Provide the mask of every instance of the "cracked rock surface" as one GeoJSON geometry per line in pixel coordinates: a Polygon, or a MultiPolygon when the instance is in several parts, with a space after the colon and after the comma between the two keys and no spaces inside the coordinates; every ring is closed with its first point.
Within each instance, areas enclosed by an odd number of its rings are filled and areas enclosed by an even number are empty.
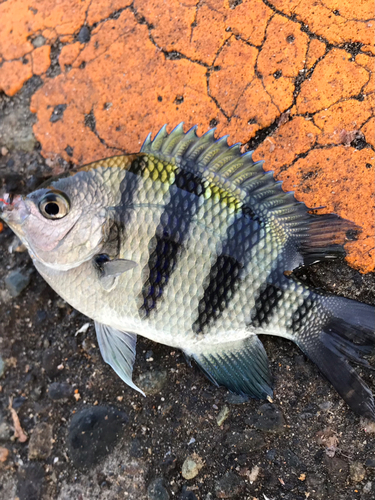
{"type": "MultiPolygon", "coordinates": [[[[144,138],[169,123],[169,130],[184,120],[186,130],[197,123],[200,134],[215,126],[219,135],[230,134],[229,143],[240,142],[282,182],[284,187],[318,213],[334,212],[353,221],[362,229],[357,241],[347,242],[347,259],[299,270],[299,278],[316,287],[375,305],[375,227],[374,8],[370,0],[81,0],[0,0],[0,190],[27,192],[51,176],[104,157],[139,151],[144,138]]],[[[284,499],[373,500],[375,493],[375,426],[355,416],[313,366],[292,343],[282,339],[263,338],[275,382],[274,403],[251,400],[245,403],[211,384],[175,350],[139,339],[134,379],[158,382],[145,398],[124,385],[101,359],[92,323],[55,295],[33,268],[29,257],[7,226],[0,229],[0,500],[133,499],[166,498],[208,500],[227,497],[237,500],[284,499]],[[16,297],[11,297],[5,279],[15,270],[30,279],[16,297]],[[205,465],[189,480],[182,473],[183,465],[191,456],[201,457],[205,465]],[[25,436],[22,441],[14,436],[15,412],[25,436]]],[[[374,393],[374,375],[362,368],[361,374],[374,393]]]]}

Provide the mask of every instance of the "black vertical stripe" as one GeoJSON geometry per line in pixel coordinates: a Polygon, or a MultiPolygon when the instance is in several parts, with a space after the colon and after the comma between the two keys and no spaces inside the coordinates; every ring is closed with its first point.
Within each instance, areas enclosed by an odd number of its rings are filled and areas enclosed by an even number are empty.
{"type": "Polygon", "coordinates": [[[241,268],[243,267],[238,261],[229,255],[220,254],[217,258],[210,270],[204,294],[198,305],[198,319],[193,323],[192,328],[195,333],[202,333],[206,327],[211,326],[222,315],[223,311],[227,308],[231,298],[237,289],[239,282],[241,268]]]}
{"type": "Polygon", "coordinates": [[[314,301],[311,297],[307,297],[300,306],[297,307],[292,316],[290,324],[290,327],[293,333],[299,333],[306,324],[308,315],[314,306],[314,301]]]}
{"type": "Polygon", "coordinates": [[[200,300],[198,306],[198,316],[192,326],[194,333],[201,333],[210,328],[218,321],[226,308],[228,308],[232,298],[237,290],[241,280],[241,270],[247,266],[250,256],[251,247],[258,244],[260,237],[259,222],[251,217],[251,211],[249,210],[238,212],[234,220],[228,227],[223,242],[222,251],[217,257],[208,274],[205,280],[205,288],[203,296],[200,300]]]}
{"type": "Polygon", "coordinates": [[[283,296],[283,291],[278,287],[272,284],[268,283],[264,283],[258,291],[256,300],[254,306],[251,311],[251,326],[256,327],[265,327],[269,323],[271,318],[279,304],[283,296]]]}
{"type": "Polygon", "coordinates": [[[140,308],[141,313],[149,316],[151,312],[156,310],[158,303],[163,297],[163,293],[177,265],[178,261],[184,250],[184,244],[189,234],[192,220],[199,207],[199,198],[204,192],[203,182],[199,177],[178,167],[175,172],[175,180],[171,188],[171,197],[162,214],[154,236],[149,243],[150,255],[145,271],[147,278],[143,285],[140,308]]]}

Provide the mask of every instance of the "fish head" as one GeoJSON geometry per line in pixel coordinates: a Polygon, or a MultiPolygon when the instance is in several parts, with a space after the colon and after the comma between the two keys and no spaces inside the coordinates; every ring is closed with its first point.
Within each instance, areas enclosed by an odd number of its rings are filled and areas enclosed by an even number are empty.
{"type": "Polygon", "coordinates": [[[107,221],[107,212],[103,205],[103,200],[96,188],[95,183],[89,183],[84,172],[55,180],[25,196],[21,195],[11,196],[4,194],[0,202],[0,218],[5,221],[26,246],[32,258],[51,268],[59,270],[66,270],[76,267],[99,253],[103,243],[107,221]]]}

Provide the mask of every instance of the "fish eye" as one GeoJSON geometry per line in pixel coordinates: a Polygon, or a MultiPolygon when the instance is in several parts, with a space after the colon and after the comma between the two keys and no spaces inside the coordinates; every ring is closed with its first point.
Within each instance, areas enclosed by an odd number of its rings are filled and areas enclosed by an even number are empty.
{"type": "Polygon", "coordinates": [[[68,213],[70,208],[70,204],[68,198],[60,192],[55,191],[46,193],[42,198],[39,203],[39,211],[45,218],[54,220],[64,218],[68,213]]]}

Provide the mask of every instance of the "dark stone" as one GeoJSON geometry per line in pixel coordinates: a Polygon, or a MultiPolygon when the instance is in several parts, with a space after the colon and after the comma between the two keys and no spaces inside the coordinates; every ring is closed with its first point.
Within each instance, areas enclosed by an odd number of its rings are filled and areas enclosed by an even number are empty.
{"type": "Polygon", "coordinates": [[[30,273],[25,272],[20,270],[12,270],[6,277],[4,281],[7,289],[10,295],[14,298],[20,295],[21,292],[29,285],[30,281],[30,273]]]}
{"type": "Polygon", "coordinates": [[[56,377],[60,372],[57,367],[61,364],[62,360],[61,352],[54,348],[49,348],[44,352],[42,360],[42,366],[49,377],[52,378],[56,377]]]}
{"type": "Polygon", "coordinates": [[[17,409],[21,407],[24,403],[26,400],[26,398],[22,396],[17,396],[19,397],[14,398],[12,403],[12,407],[15,409],[17,409]]]}
{"type": "Polygon", "coordinates": [[[50,122],[54,123],[62,119],[63,115],[64,112],[67,107],[67,105],[65,104],[61,104],[56,106],[55,107],[50,118],[50,122]]]}
{"type": "Polygon", "coordinates": [[[116,444],[124,423],[128,420],[126,414],[118,409],[102,406],[93,406],[82,410],[76,413],[73,417],[70,424],[67,439],[67,444],[69,455],[75,467],[81,469],[85,469],[97,464],[102,459],[110,453],[116,444]]]}
{"type": "Polygon", "coordinates": [[[375,458],[373,459],[370,458],[366,460],[365,465],[366,467],[371,468],[375,468],[375,458]]]}
{"type": "Polygon", "coordinates": [[[141,458],[143,455],[142,445],[141,441],[137,438],[136,438],[132,440],[130,444],[130,456],[136,458],[141,458]]]}
{"type": "Polygon", "coordinates": [[[217,498],[224,498],[222,499],[237,497],[235,496],[240,495],[244,488],[244,482],[233,472],[229,471],[220,479],[216,482],[215,487],[215,493],[217,498]]]}
{"type": "Polygon", "coordinates": [[[282,412],[274,404],[266,403],[261,406],[257,411],[258,415],[252,415],[244,421],[249,425],[265,432],[279,433],[280,434],[285,432],[285,428],[286,422],[282,412]]]}
{"type": "Polygon", "coordinates": [[[42,465],[38,464],[33,464],[25,467],[20,470],[17,475],[18,480],[17,483],[17,491],[16,495],[19,500],[40,500],[43,481],[44,479],[44,471],[42,465]]]}
{"type": "Polygon", "coordinates": [[[304,471],[305,469],[306,471],[306,466],[301,462],[299,458],[294,452],[289,449],[286,449],[282,452],[286,463],[289,467],[304,471]]]}
{"type": "Polygon", "coordinates": [[[188,490],[188,488],[185,484],[182,488],[180,499],[181,500],[198,500],[196,496],[193,491],[188,490]]]}
{"type": "Polygon", "coordinates": [[[82,43],[86,43],[90,41],[91,36],[89,28],[85,25],[80,29],[80,30],[77,37],[78,41],[82,43]]]}
{"type": "Polygon", "coordinates": [[[170,496],[167,490],[164,485],[164,481],[163,478],[157,478],[152,481],[148,487],[147,491],[147,495],[149,500],[169,500],[170,496]]]}
{"type": "Polygon", "coordinates": [[[243,432],[230,432],[226,435],[225,440],[226,445],[230,448],[230,452],[233,452],[237,454],[245,454],[250,453],[263,448],[266,444],[261,434],[254,430],[246,430],[243,432]]]}
{"type": "Polygon", "coordinates": [[[72,396],[73,394],[73,387],[66,383],[60,383],[54,382],[49,385],[48,390],[48,397],[54,401],[61,401],[66,400],[72,396]]]}
{"type": "Polygon", "coordinates": [[[328,474],[331,481],[343,484],[346,482],[348,475],[348,463],[342,459],[336,456],[330,458],[325,453],[324,459],[323,457],[323,462],[327,469],[328,474]]]}
{"type": "Polygon", "coordinates": [[[321,500],[327,498],[327,490],[325,478],[317,474],[309,473],[306,480],[307,490],[312,493],[311,497],[317,500],[321,500]]]}

